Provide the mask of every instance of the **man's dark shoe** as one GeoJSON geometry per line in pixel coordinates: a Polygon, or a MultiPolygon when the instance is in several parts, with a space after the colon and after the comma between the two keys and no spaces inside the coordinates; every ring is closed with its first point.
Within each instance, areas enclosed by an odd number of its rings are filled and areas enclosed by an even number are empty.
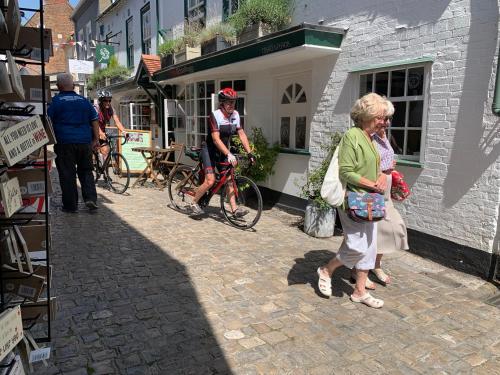
{"type": "Polygon", "coordinates": [[[97,202],[90,201],[86,201],[85,203],[86,207],[90,210],[94,210],[98,209],[98,207],[96,203],[97,202]]]}
{"type": "Polygon", "coordinates": [[[78,213],[78,210],[76,209],[68,209],[64,207],[62,207],[61,210],[62,212],[69,213],[74,213],[72,214],[78,213]]]}

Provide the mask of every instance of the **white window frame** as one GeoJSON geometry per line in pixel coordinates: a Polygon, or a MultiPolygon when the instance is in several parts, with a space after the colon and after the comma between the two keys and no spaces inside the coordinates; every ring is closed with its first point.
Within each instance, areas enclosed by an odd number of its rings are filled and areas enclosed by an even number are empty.
{"type": "MultiPolygon", "coordinates": [[[[182,114],[185,120],[184,129],[180,129],[179,131],[185,131],[186,147],[194,146],[199,147],[210,131],[209,118],[212,110],[218,108],[217,94],[220,89],[221,82],[231,81],[234,86],[234,81],[243,80],[247,82],[246,78],[227,78],[222,79],[211,79],[188,82],[181,91],[184,91],[184,99],[180,105],[184,110],[182,114]],[[207,82],[214,82],[214,92],[211,97],[205,96],[205,98],[198,98],[197,86],[198,82],[205,82],[205,86],[207,82]],[[206,106],[206,111],[205,115],[198,114],[198,102],[201,100],[206,100],[211,98],[211,106],[210,108],[206,106]],[[199,132],[199,119],[204,118],[206,119],[205,132],[199,132]],[[189,90],[192,84],[194,97],[191,97],[189,90]]],[[[246,91],[238,91],[238,97],[244,99],[244,106],[243,113],[240,113],[240,118],[242,118],[246,127],[246,118],[247,98],[246,91]]]]}
{"type": "Polygon", "coordinates": [[[407,102],[405,116],[405,126],[389,127],[388,134],[390,137],[391,129],[400,130],[404,130],[404,137],[403,152],[406,152],[408,136],[407,135],[408,130],[421,130],[420,147],[419,155],[413,155],[395,154],[396,159],[420,162],[424,161],[426,133],[427,129],[427,117],[428,113],[431,72],[432,65],[429,63],[424,64],[406,64],[396,65],[388,67],[358,72],[356,89],[357,93],[356,97],[360,97],[360,92],[361,76],[369,74],[372,74],[372,93],[375,85],[375,74],[378,73],[388,72],[388,80],[387,97],[392,103],[403,102],[407,102]],[[422,95],[414,96],[407,96],[407,88],[408,70],[414,68],[424,68],[424,79],[422,95]],[[421,127],[408,127],[409,107],[409,103],[414,101],[423,101],[423,105],[422,122],[421,127]],[[405,70],[404,96],[391,97],[391,85],[392,71],[405,70]]]}
{"type": "Polygon", "coordinates": [[[305,153],[309,152],[311,125],[312,116],[311,107],[311,71],[301,72],[296,74],[277,77],[276,86],[276,103],[275,108],[277,108],[275,120],[274,133],[275,134],[274,141],[281,145],[281,118],[285,115],[290,115],[290,120],[289,147],[279,147],[283,152],[298,153],[305,153]],[[306,96],[306,103],[301,103],[281,104],[283,94],[288,86],[296,84],[300,84],[306,96]],[[296,118],[306,116],[305,144],[304,148],[296,148],[295,129],[296,131],[296,118]],[[306,109],[302,111],[297,110],[297,106],[302,106],[306,109]]]}

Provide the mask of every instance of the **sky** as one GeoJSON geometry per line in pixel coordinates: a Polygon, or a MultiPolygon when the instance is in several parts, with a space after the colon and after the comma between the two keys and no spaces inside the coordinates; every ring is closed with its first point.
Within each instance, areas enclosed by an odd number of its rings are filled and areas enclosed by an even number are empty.
{"type": "MultiPolygon", "coordinates": [[[[19,4],[20,8],[26,8],[39,9],[40,1],[41,0],[19,0],[19,4]]],[[[22,21],[24,24],[32,15],[32,13],[26,12],[25,16],[22,21]]],[[[79,1],[80,0],[70,0],[69,2],[73,8],[76,6],[79,1]]]]}

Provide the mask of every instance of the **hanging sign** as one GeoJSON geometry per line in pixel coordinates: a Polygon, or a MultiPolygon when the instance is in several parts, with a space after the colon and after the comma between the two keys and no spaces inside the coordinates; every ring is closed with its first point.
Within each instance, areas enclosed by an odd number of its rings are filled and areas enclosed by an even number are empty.
{"type": "Polygon", "coordinates": [[[12,166],[33,152],[49,142],[48,137],[41,120],[39,116],[34,116],[28,119],[6,129],[0,133],[0,150],[5,158],[8,166],[12,166]]]}
{"type": "Polygon", "coordinates": [[[99,63],[103,63],[108,64],[110,59],[114,54],[114,48],[113,46],[105,45],[97,45],[96,47],[96,51],[95,60],[99,63]]]}
{"type": "Polygon", "coordinates": [[[3,312],[0,316],[0,361],[23,339],[23,327],[22,323],[21,310],[19,305],[15,307],[7,310],[3,312]]]}
{"type": "Polygon", "coordinates": [[[75,73],[88,74],[93,74],[94,72],[94,62],[92,61],[83,60],[69,59],[69,67],[70,73],[77,74],[75,73]]]}

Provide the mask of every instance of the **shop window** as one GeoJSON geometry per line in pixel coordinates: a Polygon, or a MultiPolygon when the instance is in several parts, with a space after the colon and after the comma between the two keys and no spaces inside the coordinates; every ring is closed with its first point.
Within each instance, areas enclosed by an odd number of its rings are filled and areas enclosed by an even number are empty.
{"type": "MultiPolygon", "coordinates": [[[[186,144],[188,147],[193,146],[199,147],[206,139],[209,130],[209,118],[213,109],[217,108],[217,93],[221,87],[233,87],[245,88],[247,83],[243,80],[220,81],[208,80],[187,84],[182,92],[182,96],[178,98],[179,105],[182,110],[182,115],[177,120],[178,128],[185,127],[186,135],[186,144]],[[212,97],[215,97],[215,103],[212,102],[212,97]]],[[[245,118],[245,94],[241,89],[238,93],[239,97],[236,103],[236,110],[239,112],[242,126],[244,126],[245,118]]]]}
{"type": "MultiPolygon", "coordinates": [[[[309,119],[308,112],[309,114],[308,96],[303,84],[289,79],[281,82],[280,85],[281,90],[279,112],[279,142],[281,148],[290,150],[305,151],[308,149],[309,119]]],[[[304,77],[304,83],[307,79],[304,77]]]]}
{"type": "Polygon", "coordinates": [[[151,104],[148,102],[124,102],[120,104],[120,119],[122,123],[126,128],[134,130],[151,130],[151,104]]]}
{"type": "Polygon", "coordinates": [[[394,104],[395,112],[390,126],[388,130],[388,137],[396,154],[405,159],[419,161],[423,151],[423,137],[425,118],[425,110],[428,97],[425,89],[427,84],[427,75],[426,66],[403,66],[381,71],[364,72],[359,76],[360,88],[360,97],[370,92],[375,92],[386,97],[394,104]]]}
{"type": "Polygon", "coordinates": [[[132,68],[133,68],[134,64],[134,51],[133,30],[133,17],[130,17],[126,22],[126,41],[127,63],[127,67],[132,68]]]}
{"type": "Polygon", "coordinates": [[[141,10],[141,25],[142,47],[142,54],[151,54],[151,18],[150,5],[148,2],[141,10]]]}

